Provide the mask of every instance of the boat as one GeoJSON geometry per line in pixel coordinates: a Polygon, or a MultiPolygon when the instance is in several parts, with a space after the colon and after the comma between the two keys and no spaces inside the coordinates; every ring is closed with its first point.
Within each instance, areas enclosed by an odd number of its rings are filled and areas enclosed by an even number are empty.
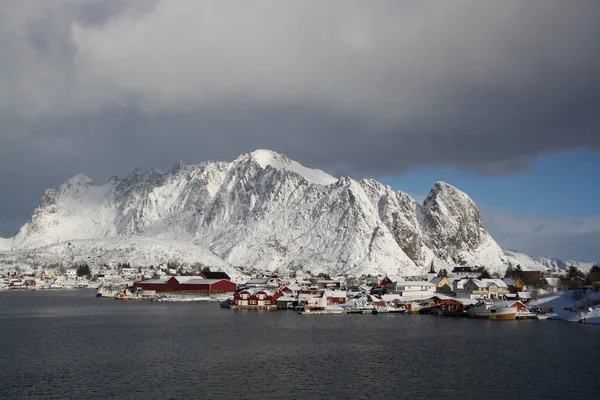
{"type": "Polygon", "coordinates": [[[350,308],[346,309],[346,313],[349,314],[374,314],[372,313],[376,310],[374,308],[360,307],[356,307],[354,308],[350,308]]]}
{"type": "Polygon", "coordinates": [[[231,307],[233,303],[233,298],[229,298],[221,302],[220,303],[220,307],[223,308],[231,308],[231,307]]]}
{"type": "Polygon", "coordinates": [[[516,320],[517,307],[510,307],[506,301],[493,301],[484,299],[478,302],[467,310],[467,316],[473,318],[507,320],[516,320]]]}
{"type": "Polygon", "coordinates": [[[117,300],[129,300],[130,298],[127,294],[119,293],[118,293],[114,295],[114,299],[117,300]]]}
{"type": "Polygon", "coordinates": [[[340,307],[331,307],[327,306],[329,307],[317,308],[311,308],[305,307],[301,312],[300,310],[299,314],[304,315],[327,315],[340,314],[344,313],[344,309],[340,307]]]}
{"type": "Polygon", "coordinates": [[[371,313],[375,315],[380,314],[405,314],[407,310],[403,307],[385,306],[383,307],[378,307],[372,310],[371,313]]]}
{"type": "Polygon", "coordinates": [[[373,312],[376,308],[372,305],[366,304],[354,304],[353,306],[345,308],[345,312],[348,314],[373,314],[373,312]]]}

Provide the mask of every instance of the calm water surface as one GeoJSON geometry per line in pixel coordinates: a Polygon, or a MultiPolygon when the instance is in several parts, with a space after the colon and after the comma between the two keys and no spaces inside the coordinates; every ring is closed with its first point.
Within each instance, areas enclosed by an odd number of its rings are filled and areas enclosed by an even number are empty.
{"type": "Polygon", "coordinates": [[[486,321],[413,315],[371,316],[354,315],[302,316],[292,312],[242,312],[222,309],[215,303],[154,303],[142,301],[123,302],[93,298],[93,290],[70,291],[0,292],[0,399],[256,399],[260,398],[399,399],[600,399],[598,376],[600,365],[600,327],[551,321],[486,321]]]}

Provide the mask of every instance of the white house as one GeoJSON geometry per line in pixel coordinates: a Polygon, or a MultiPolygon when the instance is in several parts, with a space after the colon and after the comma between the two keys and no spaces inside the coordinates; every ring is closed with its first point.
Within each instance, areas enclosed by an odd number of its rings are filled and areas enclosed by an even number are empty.
{"type": "Polygon", "coordinates": [[[433,283],[425,281],[411,281],[400,280],[387,284],[386,288],[388,293],[400,295],[403,300],[413,300],[430,298],[434,296],[437,285],[433,283]]]}

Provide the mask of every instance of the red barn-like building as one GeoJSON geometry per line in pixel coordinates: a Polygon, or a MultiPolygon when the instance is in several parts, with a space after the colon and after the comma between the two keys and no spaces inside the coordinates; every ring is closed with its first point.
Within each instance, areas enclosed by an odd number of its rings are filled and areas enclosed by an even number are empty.
{"type": "Polygon", "coordinates": [[[179,292],[196,293],[209,295],[218,294],[233,294],[237,289],[237,284],[225,279],[206,279],[196,276],[174,276],[163,279],[153,279],[135,282],[134,285],[134,292],[139,289],[146,290],[153,290],[158,293],[171,292],[179,292]]]}
{"type": "Polygon", "coordinates": [[[231,308],[269,309],[276,309],[276,299],[284,295],[280,289],[276,292],[270,289],[256,288],[247,288],[237,293],[234,297],[234,303],[231,308]]]}

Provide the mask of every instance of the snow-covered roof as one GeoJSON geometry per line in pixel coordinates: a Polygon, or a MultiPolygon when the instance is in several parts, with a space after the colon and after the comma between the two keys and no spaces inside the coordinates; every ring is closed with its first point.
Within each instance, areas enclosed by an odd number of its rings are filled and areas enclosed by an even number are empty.
{"type": "Polygon", "coordinates": [[[426,281],[409,281],[402,280],[398,281],[395,281],[396,286],[411,286],[416,287],[414,286],[427,287],[433,287],[437,286],[436,284],[426,281]]]}
{"type": "Polygon", "coordinates": [[[466,298],[457,298],[456,301],[464,305],[471,305],[475,304],[479,301],[478,299],[466,298]]]}
{"type": "Polygon", "coordinates": [[[439,298],[440,300],[444,300],[455,299],[454,297],[439,293],[437,293],[433,296],[439,298]]]}
{"type": "Polygon", "coordinates": [[[150,279],[146,280],[138,281],[138,283],[142,283],[147,284],[145,283],[152,284],[166,284],[168,280],[170,277],[166,279],[162,278],[156,279],[150,279]]]}
{"type": "Polygon", "coordinates": [[[347,296],[347,292],[342,290],[325,290],[325,296],[329,297],[346,298],[347,296]]]}
{"type": "Polygon", "coordinates": [[[392,302],[397,300],[401,300],[401,296],[396,294],[383,294],[382,296],[381,294],[381,299],[386,302],[392,302]]]}
{"type": "Polygon", "coordinates": [[[522,299],[529,299],[533,298],[533,293],[529,292],[517,292],[518,297],[522,299]]]}
{"type": "Polygon", "coordinates": [[[509,287],[500,279],[470,279],[470,281],[474,283],[477,287],[482,288],[487,288],[494,284],[498,287],[505,288],[509,287]]]}
{"type": "Polygon", "coordinates": [[[250,295],[254,295],[260,292],[262,292],[270,296],[274,296],[275,292],[274,290],[260,287],[250,287],[245,289],[241,292],[239,293],[246,292],[250,295]]]}
{"type": "Polygon", "coordinates": [[[253,278],[248,281],[247,284],[266,284],[269,280],[269,278],[253,278]]]}
{"type": "Polygon", "coordinates": [[[440,282],[445,279],[452,283],[452,280],[451,280],[446,277],[435,277],[431,279],[430,282],[436,285],[439,285],[440,282]]]}
{"type": "Polygon", "coordinates": [[[428,291],[412,291],[410,292],[404,292],[403,295],[398,298],[402,301],[426,300],[429,299],[437,295],[433,293],[428,291]]]}
{"type": "Polygon", "coordinates": [[[395,282],[404,281],[403,277],[401,276],[389,275],[385,277],[391,281],[391,282],[395,282]]]}
{"type": "Polygon", "coordinates": [[[492,284],[497,284],[495,285],[502,288],[506,288],[508,287],[506,283],[501,279],[484,279],[482,280],[488,284],[488,286],[492,284]]]}
{"type": "Polygon", "coordinates": [[[194,284],[211,285],[218,282],[226,280],[224,279],[204,279],[200,278],[202,279],[193,279],[187,280],[184,282],[179,281],[182,284],[194,284]]]}
{"type": "Polygon", "coordinates": [[[200,279],[204,280],[204,278],[200,276],[175,276],[175,277],[179,283],[187,283],[190,281],[192,281],[200,279]]]}
{"type": "Polygon", "coordinates": [[[556,286],[558,286],[560,283],[560,278],[552,277],[548,277],[543,279],[545,280],[547,285],[556,286]]]}
{"type": "Polygon", "coordinates": [[[287,296],[283,296],[276,299],[277,302],[281,301],[285,301],[292,302],[297,300],[296,298],[287,296]]]}

